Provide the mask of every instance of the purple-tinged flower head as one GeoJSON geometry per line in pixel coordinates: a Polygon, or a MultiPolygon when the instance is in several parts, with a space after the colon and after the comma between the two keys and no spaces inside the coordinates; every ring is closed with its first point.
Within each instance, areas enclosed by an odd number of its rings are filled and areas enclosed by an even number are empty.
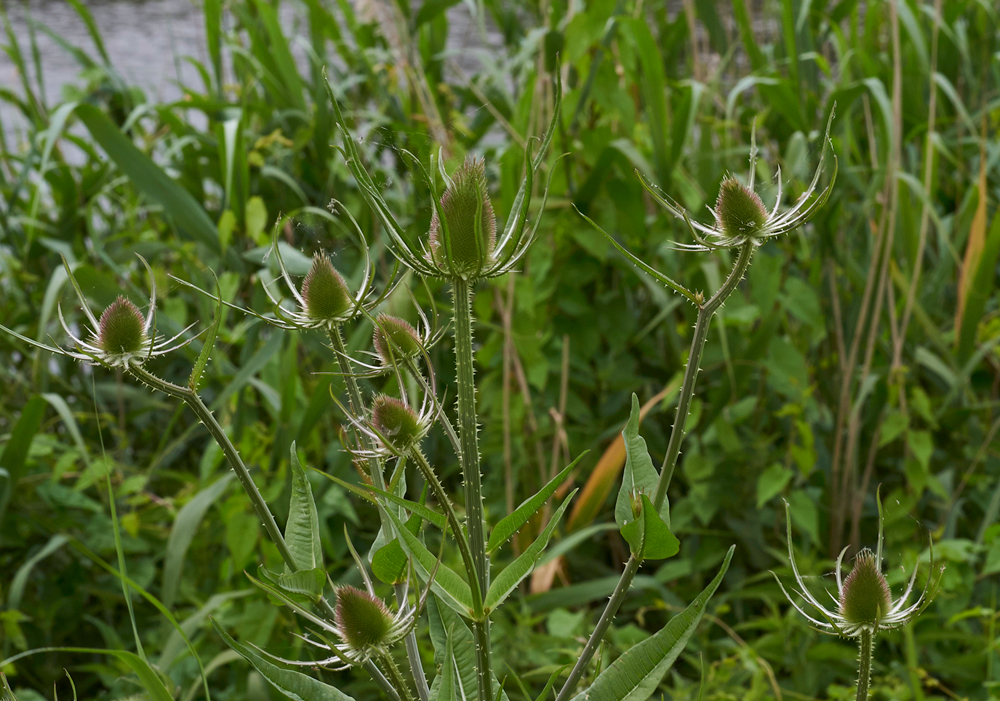
{"type": "Polygon", "coordinates": [[[422,424],[419,416],[401,400],[382,394],[376,396],[372,404],[372,426],[385,444],[398,451],[405,452],[420,441],[426,431],[426,426],[422,424]]]}
{"type": "Polygon", "coordinates": [[[378,597],[366,591],[347,585],[336,589],[335,621],[344,641],[354,650],[359,651],[384,644],[388,637],[393,624],[393,616],[383,601],[378,597]]]}
{"type": "Polygon", "coordinates": [[[395,361],[416,357],[423,349],[418,332],[411,324],[400,318],[386,314],[380,314],[376,319],[373,337],[373,344],[380,359],[386,365],[390,365],[395,361]]]}
{"type": "Polygon", "coordinates": [[[95,339],[95,345],[108,354],[122,355],[139,353],[148,349],[148,338],[145,327],[145,321],[137,306],[120,294],[101,314],[95,339]]]}
{"type": "Polygon", "coordinates": [[[496,218],[488,192],[484,160],[469,157],[454,174],[452,181],[440,199],[440,209],[436,208],[432,216],[429,232],[429,261],[445,275],[469,278],[475,278],[492,263],[494,250],[496,246],[496,218]]]}
{"type": "Polygon", "coordinates": [[[334,267],[326,253],[319,253],[314,256],[312,266],[302,282],[301,294],[305,304],[305,311],[309,318],[322,322],[339,319],[350,309],[354,301],[343,277],[334,267]]]}

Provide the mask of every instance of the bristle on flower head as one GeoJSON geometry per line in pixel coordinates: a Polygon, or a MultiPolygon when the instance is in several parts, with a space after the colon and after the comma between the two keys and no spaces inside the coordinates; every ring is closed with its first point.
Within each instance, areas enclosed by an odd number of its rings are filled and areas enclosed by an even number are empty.
{"type": "Polygon", "coordinates": [[[112,304],[105,309],[100,318],[96,345],[102,350],[110,354],[124,354],[140,352],[147,341],[144,320],[138,308],[130,301],[123,296],[119,296],[112,304]]]}
{"type": "Polygon", "coordinates": [[[496,218],[488,193],[484,161],[469,157],[458,169],[453,176],[451,186],[446,189],[440,200],[440,210],[433,213],[429,231],[430,259],[443,273],[476,276],[490,261],[496,245],[496,218]],[[442,226],[442,216],[447,227],[442,226]]]}
{"type": "Polygon", "coordinates": [[[759,195],[740,183],[735,177],[729,176],[721,182],[718,198],[714,212],[720,227],[725,234],[731,237],[739,237],[752,236],[763,229],[768,218],[768,214],[759,195]]]}
{"type": "Polygon", "coordinates": [[[314,319],[336,319],[349,309],[353,301],[344,279],[334,267],[326,254],[319,253],[314,256],[312,266],[302,282],[301,295],[305,302],[305,309],[308,316],[314,319]]]}
{"type": "Polygon", "coordinates": [[[384,363],[389,364],[394,360],[410,358],[418,355],[423,349],[416,329],[405,320],[385,314],[380,314],[376,320],[373,338],[373,344],[379,356],[384,363]]]}
{"type": "Polygon", "coordinates": [[[383,644],[389,636],[392,623],[392,615],[382,600],[366,591],[348,585],[338,588],[336,593],[335,620],[345,642],[356,651],[383,644]]]}
{"type": "Polygon", "coordinates": [[[372,425],[385,440],[391,443],[393,447],[401,451],[410,448],[421,438],[423,431],[416,413],[403,402],[398,399],[385,395],[377,395],[373,401],[372,408],[372,425]]]}
{"type": "Polygon", "coordinates": [[[867,547],[857,555],[853,569],[844,582],[839,601],[840,613],[847,622],[859,626],[877,626],[891,609],[891,594],[887,581],[880,571],[875,555],[867,547]]]}

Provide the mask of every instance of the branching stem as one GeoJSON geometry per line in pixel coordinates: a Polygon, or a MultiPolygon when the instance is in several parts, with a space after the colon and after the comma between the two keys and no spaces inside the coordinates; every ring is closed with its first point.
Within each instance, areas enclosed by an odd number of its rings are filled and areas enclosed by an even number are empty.
{"type": "MultiPolygon", "coordinates": [[[[740,248],[736,263],[721,287],[708,301],[700,304],[687,364],[680,391],[677,410],[666,454],[657,484],[653,505],[658,511],[663,502],[679,456],[682,442],[685,434],[684,429],[695,387],[703,351],[713,316],[735,289],[749,267],[755,245],[751,240],[740,248]]],[[[569,698],[585,671],[618,610],[642,561],[632,555],[628,561],[619,581],[595,628],[555,701],[565,701],[569,698]]]]}

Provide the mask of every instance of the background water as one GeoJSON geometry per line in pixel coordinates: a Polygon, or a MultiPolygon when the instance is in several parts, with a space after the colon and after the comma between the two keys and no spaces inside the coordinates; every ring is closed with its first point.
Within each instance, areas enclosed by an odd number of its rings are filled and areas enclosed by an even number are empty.
{"type": "MultiPolygon", "coordinates": [[[[102,36],[111,64],[128,83],[140,87],[152,102],[177,100],[182,94],[180,84],[201,88],[201,79],[196,68],[183,58],[190,57],[208,65],[201,0],[84,0],[102,36]]],[[[66,0],[0,0],[9,17],[14,34],[27,58],[31,56],[30,21],[42,24],[69,44],[81,48],[95,59],[100,56],[81,17],[66,0]]],[[[79,62],[52,37],[40,30],[36,32],[38,52],[41,59],[43,93],[49,106],[63,100],[65,86],[84,83],[79,62]]],[[[457,64],[467,72],[472,72],[478,63],[476,49],[488,50],[501,44],[500,36],[488,27],[485,39],[465,4],[459,4],[449,10],[449,47],[457,64]]],[[[7,103],[0,102],[0,117],[5,134],[16,139],[23,137],[23,120],[7,103]]],[[[23,95],[15,66],[5,53],[0,52],[0,85],[23,95]]],[[[294,2],[285,2],[280,5],[282,23],[289,29],[300,28],[307,21],[302,7],[294,2]]],[[[304,52],[298,50],[296,58],[305,66],[304,52]]]]}

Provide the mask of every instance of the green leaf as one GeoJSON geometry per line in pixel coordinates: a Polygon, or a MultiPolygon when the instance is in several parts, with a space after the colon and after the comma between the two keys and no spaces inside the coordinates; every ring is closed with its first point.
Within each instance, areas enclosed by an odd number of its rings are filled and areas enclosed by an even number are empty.
{"type": "Polygon", "coordinates": [[[541,555],[569,503],[578,490],[574,490],[566,498],[553,516],[544,530],[528,548],[499,574],[489,587],[484,603],[487,613],[497,608],[517,586],[532,570],[536,562],[541,555]]]}
{"type": "Polygon", "coordinates": [[[212,622],[216,631],[228,645],[242,656],[279,691],[294,701],[354,701],[353,698],[335,688],[297,671],[281,667],[269,661],[251,648],[236,641],[228,635],[213,617],[212,622]]]}
{"type": "Polygon", "coordinates": [[[793,472],[779,463],[774,463],[763,471],[758,479],[757,488],[757,509],[761,508],[769,501],[783,490],[793,476],[793,472]]]}
{"type": "Polygon", "coordinates": [[[1000,258],[1000,210],[994,216],[984,246],[977,259],[973,261],[975,268],[970,273],[971,282],[961,318],[961,326],[958,341],[958,360],[963,363],[969,359],[973,352],[978,328],[983,317],[987,302],[997,289],[994,279],[997,263],[1000,258]]]}
{"type": "MultiPolygon", "coordinates": [[[[388,584],[400,583],[406,581],[408,560],[398,538],[394,538],[375,553],[371,560],[372,571],[378,579],[388,584]]],[[[414,514],[406,521],[406,527],[415,537],[419,531],[421,520],[420,515],[414,514]]]]}
{"type": "Polygon", "coordinates": [[[147,156],[134,145],[103,112],[93,105],[83,104],[76,108],[76,113],[95,139],[122,171],[142,193],[159,203],[170,218],[193,238],[214,250],[219,251],[219,241],[216,228],[203,208],[192,195],[173,180],[147,156]]]}
{"type": "MultiPolygon", "coordinates": [[[[437,596],[431,595],[427,602],[429,634],[434,648],[434,660],[436,665],[442,666],[447,658],[447,645],[450,638],[452,646],[455,670],[454,687],[459,693],[454,701],[462,701],[463,697],[469,701],[478,700],[475,645],[473,634],[462,618],[446,606],[442,606],[437,596]]],[[[509,701],[507,696],[493,675],[493,687],[500,690],[500,701],[509,701]]],[[[438,686],[439,682],[435,679],[432,689],[438,686]]],[[[449,697],[439,696],[442,701],[449,697]]]]}
{"type": "Polygon", "coordinates": [[[352,484],[333,475],[316,470],[322,475],[347,490],[377,505],[377,500],[373,498],[372,493],[379,495],[421,517],[439,528],[444,529],[447,521],[447,517],[422,504],[401,497],[396,494],[368,485],[360,486],[352,484]]]}
{"type": "MultiPolygon", "coordinates": [[[[633,393],[630,417],[622,434],[624,440],[626,453],[626,463],[624,468],[622,484],[616,503],[615,512],[616,521],[620,529],[633,519],[630,497],[635,491],[648,495],[655,494],[659,476],[647,451],[645,440],[638,433],[640,418],[640,407],[638,397],[633,393]]],[[[659,511],[659,515],[669,530],[670,524],[669,500],[665,497],[659,511]]]]}
{"type": "Polygon", "coordinates": [[[679,550],[679,542],[656,512],[647,495],[642,493],[640,515],[632,521],[621,528],[621,533],[624,539],[629,543],[631,552],[641,559],[665,559],[677,554],[679,550]]]}
{"type": "Polygon", "coordinates": [[[164,566],[164,572],[161,598],[164,605],[169,608],[173,605],[188,549],[208,508],[219,498],[235,474],[230,471],[212,484],[199,492],[178,511],[167,542],[164,566]]]}
{"type": "Polygon", "coordinates": [[[600,674],[590,688],[574,697],[573,701],[643,701],[653,694],[666,673],[685,648],[702,617],[708,602],[719,586],[729,566],[735,547],[729,549],[719,573],[690,605],[653,636],[629,649],[600,674]]]}
{"type": "Polygon", "coordinates": [[[24,475],[24,465],[34,436],[38,433],[47,403],[43,397],[36,394],[25,404],[20,416],[14,426],[9,439],[0,457],[0,467],[8,471],[12,489],[24,475]]]}
{"type": "Polygon", "coordinates": [[[284,591],[292,595],[306,596],[315,603],[321,599],[326,582],[326,571],[321,568],[299,570],[293,573],[283,573],[275,577],[275,584],[284,591]]]}
{"type": "Polygon", "coordinates": [[[435,679],[430,692],[430,701],[450,701],[467,698],[457,669],[454,652],[453,638],[449,631],[447,635],[444,655],[439,674],[435,679]]]}
{"type": "Polygon", "coordinates": [[[516,533],[539,509],[565,480],[570,472],[589,450],[579,456],[533,496],[526,500],[509,515],[496,524],[491,533],[486,549],[488,554],[492,554],[516,533]]]}
{"type": "MultiPolygon", "coordinates": [[[[295,440],[290,446],[290,460],[292,476],[292,486],[289,513],[284,535],[285,541],[299,570],[323,569],[323,557],[319,531],[319,521],[311,487],[298,458],[295,440]]],[[[286,563],[284,572],[289,575],[292,571],[286,563]]]]}
{"type": "Polygon", "coordinates": [[[414,564],[420,576],[426,581],[437,565],[437,573],[431,585],[433,590],[454,610],[462,616],[471,616],[473,610],[471,590],[468,583],[452,569],[442,563],[438,566],[438,560],[415,535],[411,533],[392,510],[385,510],[392,522],[403,550],[414,559],[414,564]]]}

